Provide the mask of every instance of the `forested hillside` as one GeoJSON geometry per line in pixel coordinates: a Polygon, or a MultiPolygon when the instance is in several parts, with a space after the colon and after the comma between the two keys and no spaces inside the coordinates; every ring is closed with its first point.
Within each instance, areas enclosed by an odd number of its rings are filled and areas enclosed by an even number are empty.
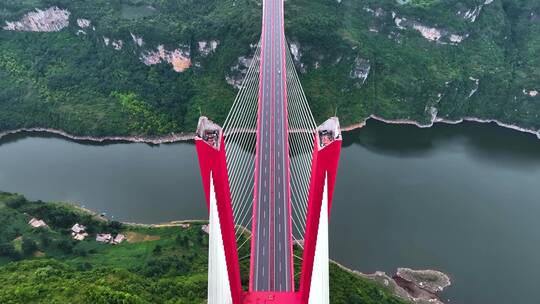
{"type": "MultiPolygon", "coordinates": [[[[46,127],[60,129],[76,135],[162,135],[174,132],[192,132],[200,113],[222,122],[236,94],[236,88],[260,35],[261,0],[99,0],[95,1],[49,0],[1,0],[0,5],[0,106],[0,131],[28,127],[46,127]]],[[[426,125],[435,119],[457,120],[464,117],[492,119],[534,130],[540,130],[540,1],[529,0],[287,0],[286,5],[286,32],[305,90],[318,122],[337,112],[344,126],[361,121],[372,114],[388,119],[412,120],[426,125]]]]}
{"type": "MultiPolygon", "coordinates": [[[[206,303],[207,290],[208,236],[204,228],[205,222],[195,222],[157,227],[127,225],[107,220],[69,204],[57,203],[31,202],[21,196],[0,191],[0,291],[0,303],[86,303],[90,304],[173,303],[206,303]],[[98,234],[124,235],[126,239],[119,243],[98,241],[98,234]],[[81,240],[74,239],[74,224],[84,225],[86,237],[81,240]],[[35,228],[30,225],[32,218],[34,222],[35,228]]],[[[332,264],[330,270],[332,303],[395,304],[405,304],[410,302],[394,296],[388,288],[370,279],[360,277],[332,264]]],[[[241,264],[244,286],[248,285],[249,259],[242,259],[241,264]]],[[[249,256],[249,245],[241,248],[239,256],[249,256]]]]}

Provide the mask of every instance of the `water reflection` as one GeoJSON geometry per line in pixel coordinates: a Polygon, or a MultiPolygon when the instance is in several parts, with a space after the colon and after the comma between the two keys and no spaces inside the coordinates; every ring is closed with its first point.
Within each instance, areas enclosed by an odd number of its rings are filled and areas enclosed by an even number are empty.
{"type": "Polygon", "coordinates": [[[423,157],[434,154],[437,149],[463,149],[469,156],[474,158],[478,161],[491,163],[499,165],[519,166],[525,169],[531,168],[531,161],[534,168],[540,161],[540,140],[534,135],[500,127],[494,123],[484,124],[472,122],[465,122],[456,125],[444,124],[436,124],[431,128],[421,128],[411,125],[392,125],[373,120],[368,120],[367,127],[344,133],[344,147],[358,144],[370,151],[379,154],[404,157],[423,157]]]}
{"type": "Polygon", "coordinates": [[[439,124],[430,129],[420,129],[414,126],[398,126],[369,121],[368,127],[344,134],[346,147],[343,152],[336,187],[330,229],[331,257],[361,271],[383,270],[393,274],[397,267],[435,268],[450,274],[454,283],[445,296],[458,303],[534,303],[540,296],[534,284],[540,264],[537,253],[540,249],[540,200],[540,141],[535,136],[490,125],[471,123],[452,125],[439,124]]]}

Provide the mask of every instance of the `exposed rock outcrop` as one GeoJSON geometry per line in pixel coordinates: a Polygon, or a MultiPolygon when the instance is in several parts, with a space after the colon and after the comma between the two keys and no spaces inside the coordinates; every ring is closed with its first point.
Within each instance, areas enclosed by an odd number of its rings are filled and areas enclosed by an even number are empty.
{"type": "Polygon", "coordinates": [[[163,45],[159,45],[156,50],[145,52],[140,58],[143,63],[148,66],[158,64],[162,62],[167,62],[172,65],[173,69],[177,72],[183,72],[191,66],[191,62],[189,48],[185,46],[175,49],[171,51],[167,50],[163,45]]]}
{"type": "Polygon", "coordinates": [[[81,28],[86,28],[90,27],[91,23],[91,21],[87,19],[80,18],[78,19],[77,20],[77,25],[81,28]]]}
{"type": "Polygon", "coordinates": [[[463,11],[458,11],[457,15],[472,23],[476,21],[485,5],[489,5],[494,1],[492,0],[486,0],[483,4],[475,6],[476,7],[463,11]]]}
{"type": "Polygon", "coordinates": [[[399,17],[396,13],[392,13],[394,20],[395,24],[398,28],[402,30],[409,29],[413,29],[419,32],[422,36],[428,40],[444,44],[459,44],[469,35],[465,34],[465,35],[453,33],[446,29],[427,26],[417,21],[409,20],[404,17],[399,17]]]}
{"type": "Polygon", "coordinates": [[[51,7],[45,10],[36,9],[36,12],[30,12],[23,16],[21,20],[12,22],[6,21],[6,25],[2,28],[5,30],[17,31],[32,32],[56,32],[63,29],[69,25],[69,17],[71,13],[67,10],[56,7],[51,7]]]}
{"type": "Polygon", "coordinates": [[[528,90],[524,89],[523,92],[523,94],[527,95],[531,97],[535,97],[538,96],[539,92],[536,90],[528,90]]]}
{"type": "Polygon", "coordinates": [[[371,274],[367,274],[354,270],[352,270],[332,260],[335,264],[345,270],[358,276],[378,282],[395,295],[399,297],[413,302],[419,304],[444,304],[438,294],[451,284],[449,277],[445,274],[441,272],[433,270],[414,270],[407,268],[399,268],[394,276],[391,277],[384,272],[380,271],[371,274]]]}
{"type": "Polygon", "coordinates": [[[122,50],[123,46],[123,44],[124,44],[122,40],[113,40],[112,39],[111,44],[115,50],[120,51],[118,50],[122,50]]]}
{"type": "Polygon", "coordinates": [[[135,44],[140,47],[142,46],[144,42],[142,37],[137,36],[134,34],[130,32],[130,34],[135,44]]]}
{"type": "Polygon", "coordinates": [[[369,26],[369,31],[377,33],[382,32],[386,24],[385,19],[387,18],[383,18],[387,15],[387,12],[380,8],[373,9],[369,7],[366,6],[362,9],[367,12],[374,17],[369,26]]]}
{"type": "Polygon", "coordinates": [[[293,60],[296,66],[300,73],[305,73],[306,71],[305,65],[301,62],[302,54],[300,50],[300,44],[297,42],[291,42],[289,46],[290,48],[291,53],[293,56],[293,60]]]}
{"type": "Polygon", "coordinates": [[[362,57],[357,57],[355,60],[354,65],[349,75],[351,79],[357,79],[359,80],[359,84],[360,86],[364,84],[369,75],[371,67],[370,62],[368,59],[360,58],[362,57]]]}
{"type": "Polygon", "coordinates": [[[474,82],[474,87],[471,91],[467,97],[467,99],[471,98],[478,90],[479,86],[479,78],[469,77],[469,81],[470,80],[474,82]]]}
{"type": "Polygon", "coordinates": [[[449,277],[445,274],[441,272],[433,270],[413,270],[409,268],[398,268],[397,272],[394,278],[399,278],[413,284],[420,289],[424,290],[434,295],[442,291],[447,287],[451,285],[451,281],[449,277]]]}
{"type": "Polygon", "coordinates": [[[124,44],[123,40],[117,40],[107,37],[103,36],[103,40],[106,47],[107,46],[111,45],[114,49],[118,51],[122,50],[124,44]]]}
{"type": "Polygon", "coordinates": [[[253,59],[254,58],[249,58],[242,56],[237,58],[237,63],[231,67],[230,72],[225,78],[227,83],[237,89],[241,89],[242,87],[243,80],[245,77],[253,59]]]}
{"type": "Polygon", "coordinates": [[[198,50],[201,55],[206,56],[207,56],[212,53],[216,50],[219,44],[219,41],[215,40],[211,40],[209,41],[198,41],[198,50]]]}
{"type": "MultiPolygon", "coordinates": [[[[468,37],[468,34],[453,33],[449,29],[428,26],[418,21],[410,20],[405,17],[400,16],[395,12],[391,12],[392,18],[396,27],[401,30],[413,29],[419,32],[425,39],[443,44],[453,44],[453,45],[461,43],[464,39],[468,37]]],[[[375,17],[372,23],[369,27],[369,31],[378,33],[385,25],[385,17],[389,14],[381,8],[374,9],[366,6],[362,9],[375,17]]],[[[391,39],[395,39],[400,42],[399,34],[393,31],[387,36],[391,39]]],[[[402,2],[401,4],[406,4],[406,2],[402,2]]]]}

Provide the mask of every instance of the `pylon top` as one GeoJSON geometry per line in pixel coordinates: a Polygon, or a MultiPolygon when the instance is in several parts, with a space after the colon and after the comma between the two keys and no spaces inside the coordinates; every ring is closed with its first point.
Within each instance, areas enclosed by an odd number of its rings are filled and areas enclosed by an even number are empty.
{"type": "Polygon", "coordinates": [[[221,127],[217,124],[210,120],[205,116],[201,116],[199,119],[197,128],[196,133],[198,139],[202,140],[215,149],[219,151],[221,143],[221,139],[223,132],[221,127]]]}
{"type": "Polygon", "coordinates": [[[338,117],[331,117],[318,127],[316,132],[318,148],[320,150],[327,146],[334,141],[338,140],[342,140],[340,126],[338,117]]]}

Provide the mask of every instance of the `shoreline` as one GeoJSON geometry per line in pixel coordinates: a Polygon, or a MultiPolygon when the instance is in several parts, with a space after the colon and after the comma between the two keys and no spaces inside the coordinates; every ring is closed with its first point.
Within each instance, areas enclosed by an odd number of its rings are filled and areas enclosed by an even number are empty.
{"type": "MultiPolygon", "coordinates": [[[[333,259],[329,259],[330,263],[347,272],[355,276],[373,281],[378,283],[392,294],[402,299],[421,304],[444,304],[444,301],[439,297],[439,293],[447,287],[451,285],[450,278],[444,273],[434,270],[429,269],[425,270],[414,270],[407,268],[398,268],[396,273],[390,276],[382,271],[377,271],[373,273],[366,273],[347,267],[333,259]],[[437,279],[429,279],[425,281],[425,274],[430,274],[437,279]],[[403,270],[407,271],[409,275],[400,274],[403,270]]],[[[152,229],[156,229],[172,227],[183,227],[184,224],[200,224],[204,225],[208,223],[208,219],[184,219],[150,224],[122,221],[120,221],[126,229],[147,228],[152,229]]],[[[83,207],[81,202],[43,202],[47,204],[52,204],[63,205],[76,211],[88,214],[98,220],[109,222],[113,220],[109,218],[104,217],[97,212],[88,208],[83,207]]]]}
{"type": "Polygon", "coordinates": [[[65,131],[51,128],[34,127],[32,128],[22,128],[0,132],[0,140],[6,136],[26,132],[41,132],[56,135],[76,141],[84,141],[100,143],[107,142],[121,142],[140,143],[155,144],[155,145],[185,141],[191,140],[195,137],[195,133],[183,133],[160,136],[87,136],[83,136],[73,135],[65,131]]]}
{"type": "Polygon", "coordinates": [[[475,117],[464,117],[460,119],[456,120],[450,120],[436,117],[436,114],[433,115],[430,123],[426,124],[421,124],[414,120],[400,119],[390,120],[392,119],[386,119],[374,114],[372,114],[360,122],[345,126],[341,130],[345,132],[352,131],[356,129],[360,129],[366,126],[368,120],[372,119],[378,121],[388,124],[405,125],[413,125],[419,128],[430,128],[439,123],[446,124],[455,125],[459,124],[463,122],[473,122],[485,124],[494,123],[500,127],[534,135],[536,135],[539,140],[540,138],[540,130],[534,130],[520,127],[516,125],[504,123],[496,119],[483,119],[475,117]]]}
{"type": "MultiPolygon", "coordinates": [[[[76,141],[83,141],[99,143],[110,142],[121,142],[138,143],[155,144],[155,145],[188,141],[195,139],[195,133],[174,133],[169,135],[159,136],[85,136],[74,135],[62,130],[50,128],[34,127],[32,128],[22,128],[4,131],[0,131],[0,140],[6,136],[26,132],[41,132],[59,136],[76,141]]],[[[401,125],[413,125],[419,128],[429,128],[438,123],[456,125],[465,122],[472,122],[485,124],[494,123],[500,127],[534,135],[540,140],[540,130],[527,129],[513,124],[504,123],[496,119],[483,119],[475,117],[466,117],[456,120],[450,120],[436,117],[436,113],[433,116],[430,123],[422,124],[414,120],[400,119],[386,119],[374,114],[372,114],[360,121],[341,128],[342,132],[347,132],[362,128],[366,126],[367,122],[371,119],[388,124],[401,125]]]]}
{"type": "MultiPolygon", "coordinates": [[[[400,270],[404,268],[398,268],[396,274],[391,276],[382,271],[377,271],[373,273],[365,273],[348,267],[333,259],[329,259],[329,263],[331,263],[343,270],[355,276],[377,282],[390,291],[390,293],[402,299],[411,301],[413,303],[428,304],[444,304],[444,301],[439,297],[438,293],[443,291],[447,286],[448,288],[451,284],[447,275],[438,271],[429,269],[427,270],[413,270],[406,268],[405,269],[415,272],[422,273],[434,273],[443,278],[448,278],[448,281],[444,284],[435,284],[435,288],[430,289],[420,283],[400,275],[400,270]]],[[[176,220],[154,224],[146,224],[130,222],[122,222],[125,226],[136,228],[154,228],[179,227],[183,224],[207,224],[209,220],[199,219],[194,219],[190,220],[176,220]]],[[[84,208],[84,210],[92,214],[98,214],[88,209],[84,208]]]]}
{"type": "Polygon", "coordinates": [[[373,273],[364,273],[350,268],[330,258],[330,263],[332,263],[343,270],[353,275],[375,281],[379,283],[389,290],[391,293],[400,298],[411,301],[413,303],[428,304],[445,304],[444,300],[440,298],[439,293],[451,285],[450,278],[444,273],[434,270],[414,270],[407,268],[398,268],[395,275],[391,276],[382,271],[377,271],[373,273]],[[445,282],[443,283],[438,282],[430,286],[426,286],[419,280],[409,278],[405,278],[399,274],[403,269],[420,274],[430,273],[438,277],[437,279],[445,282]],[[430,287],[435,287],[432,289],[428,288],[430,287]]]}
{"type": "MultiPolygon", "coordinates": [[[[399,298],[410,301],[413,303],[428,304],[445,304],[444,300],[440,298],[439,293],[451,285],[451,283],[447,275],[438,271],[429,269],[425,270],[413,270],[406,268],[398,268],[395,274],[390,276],[385,272],[381,271],[377,271],[373,273],[365,273],[348,267],[333,259],[329,259],[329,263],[336,265],[339,268],[355,276],[366,279],[371,280],[380,284],[392,294],[399,298]],[[448,278],[448,281],[444,284],[434,284],[436,287],[431,289],[409,278],[405,278],[399,274],[401,269],[406,269],[414,272],[423,273],[435,273],[441,278],[448,278]]],[[[137,228],[155,228],[180,227],[184,224],[207,224],[209,220],[197,219],[191,220],[176,220],[154,224],[146,224],[130,222],[121,222],[128,227],[137,228]]],[[[84,208],[88,213],[97,214],[90,210],[84,208]]]]}

